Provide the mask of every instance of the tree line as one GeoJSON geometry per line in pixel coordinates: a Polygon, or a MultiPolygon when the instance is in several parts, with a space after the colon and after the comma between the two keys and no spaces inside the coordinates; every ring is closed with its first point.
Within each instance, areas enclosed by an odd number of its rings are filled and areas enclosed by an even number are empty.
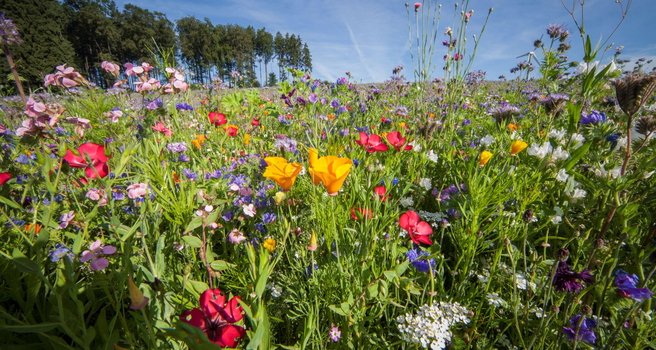
{"type": "MultiPolygon", "coordinates": [[[[36,89],[42,85],[44,75],[52,72],[55,66],[65,63],[75,67],[93,82],[101,86],[108,85],[100,68],[100,62],[107,60],[119,63],[149,61],[152,65],[155,57],[169,64],[184,63],[189,81],[195,83],[206,84],[217,78],[229,83],[244,86],[276,85],[277,81],[287,79],[287,67],[311,71],[312,63],[309,47],[298,35],[278,32],[274,35],[263,28],[258,29],[231,24],[214,24],[208,19],[200,20],[194,17],[181,18],[174,24],[162,13],[127,4],[120,11],[113,0],[0,0],[0,11],[13,20],[19,31],[24,43],[10,47],[21,77],[30,89],[36,89]]],[[[8,85],[9,68],[5,61],[0,66],[0,85],[8,85]]]]}

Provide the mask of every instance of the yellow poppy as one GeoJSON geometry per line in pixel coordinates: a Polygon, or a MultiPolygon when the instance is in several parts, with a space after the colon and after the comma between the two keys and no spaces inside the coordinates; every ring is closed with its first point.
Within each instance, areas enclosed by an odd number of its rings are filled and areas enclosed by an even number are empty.
{"type": "Polygon", "coordinates": [[[488,151],[482,151],[479,157],[479,164],[481,167],[486,165],[492,157],[493,155],[494,154],[488,151]]]}
{"type": "Polygon", "coordinates": [[[262,245],[269,253],[273,253],[275,251],[276,247],[276,240],[272,238],[266,238],[263,243],[262,245]]]}
{"type": "Polygon", "coordinates": [[[191,141],[193,146],[197,149],[201,149],[202,147],[202,146],[206,140],[206,136],[204,135],[196,135],[196,137],[195,139],[191,141]]]}
{"type": "Polygon", "coordinates": [[[329,195],[333,196],[337,195],[350,171],[353,163],[351,159],[332,156],[318,157],[318,153],[316,149],[311,148],[309,152],[309,161],[310,165],[309,172],[312,178],[313,183],[316,184],[321,183],[326,189],[329,195]]]}
{"type": "Polygon", "coordinates": [[[281,187],[283,191],[289,191],[295,182],[297,176],[303,168],[299,163],[290,163],[285,159],[281,157],[267,157],[263,160],[267,163],[267,167],[264,172],[263,176],[274,181],[281,187]]]}
{"type": "Polygon", "coordinates": [[[519,140],[515,140],[511,145],[511,155],[515,155],[521,152],[525,149],[526,149],[528,145],[526,142],[519,140]]]}

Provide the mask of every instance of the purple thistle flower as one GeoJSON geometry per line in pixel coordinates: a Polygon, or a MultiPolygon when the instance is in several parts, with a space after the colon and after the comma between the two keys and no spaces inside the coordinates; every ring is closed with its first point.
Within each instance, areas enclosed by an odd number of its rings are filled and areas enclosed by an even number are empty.
{"type": "Polygon", "coordinates": [[[563,327],[563,332],[567,335],[570,340],[575,340],[573,339],[581,340],[589,344],[595,344],[596,340],[596,336],[593,330],[596,326],[596,321],[591,318],[585,318],[581,321],[582,315],[578,314],[580,315],[576,315],[570,319],[570,327],[563,327]]]}
{"type": "Polygon", "coordinates": [[[183,142],[177,142],[175,143],[171,143],[167,144],[166,148],[171,152],[176,153],[181,153],[187,151],[187,147],[185,143],[183,142]]]}
{"type": "Polygon", "coordinates": [[[651,298],[654,294],[647,288],[639,288],[637,287],[639,280],[637,275],[633,274],[629,274],[625,271],[620,269],[615,272],[615,279],[614,281],[615,285],[618,289],[618,294],[623,297],[632,299],[636,301],[643,301],[651,298]]]}
{"type": "Polygon", "coordinates": [[[194,109],[192,106],[186,103],[180,103],[176,104],[176,109],[180,111],[183,110],[189,111],[193,111],[194,109]]]}
{"type": "Polygon", "coordinates": [[[552,282],[556,290],[561,291],[565,291],[569,293],[577,293],[584,288],[583,282],[590,284],[594,282],[594,278],[587,269],[579,273],[572,271],[569,265],[564,261],[559,261],[555,275],[552,282]]]}
{"type": "Polygon", "coordinates": [[[93,271],[97,271],[105,269],[109,265],[109,261],[103,257],[107,255],[112,255],[116,253],[116,247],[109,245],[103,245],[101,240],[97,240],[89,246],[89,250],[85,250],[80,257],[80,261],[84,263],[85,262],[90,261],[90,267],[93,271]]]}

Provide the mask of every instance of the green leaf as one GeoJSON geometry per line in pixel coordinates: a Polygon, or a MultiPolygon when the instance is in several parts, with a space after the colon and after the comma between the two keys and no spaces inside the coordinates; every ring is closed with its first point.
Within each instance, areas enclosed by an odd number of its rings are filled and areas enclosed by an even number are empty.
{"type": "Polygon", "coordinates": [[[18,203],[10,199],[3,196],[0,196],[0,203],[2,203],[12,208],[16,209],[21,210],[22,208],[18,203]]]}
{"type": "Polygon", "coordinates": [[[329,305],[329,309],[339,315],[347,317],[345,316],[347,316],[347,312],[346,312],[339,307],[338,307],[335,305],[329,305]]]}
{"type": "Polygon", "coordinates": [[[25,256],[21,251],[15,248],[12,253],[12,260],[20,272],[26,273],[38,276],[42,276],[41,270],[39,265],[25,256]]]}
{"type": "Polygon", "coordinates": [[[583,145],[574,151],[571,155],[570,159],[565,163],[564,167],[568,172],[578,163],[581,158],[587,154],[592,144],[593,143],[589,142],[583,145]]]}
{"type": "Polygon", "coordinates": [[[223,260],[215,260],[210,263],[211,268],[215,270],[216,271],[222,271],[230,269],[235,267],[237,265],[229,263],[223,260]]]}
{"type": "Polygon", "coordinates": [[[379,287],[378,283],[374,283],[367,286],[367,297],[372,299],[377,297],[379,292],[379,287]]]}
{"type": "Polygon", "coordinates": [[[198,216],[196,216],[191,220],[185,229],[185,232],[191,232],[202,225],[203,221],[203,218],[198,216]]]}
{"type": "Polygon", "coordinates": [[[44,323],[29,325],[0,325],[0,331],[7,331],[17,333],[42,333],[50,331],[58,327],[61,324],[57,322],[52,322],[48,323],[44,323]]]}
{"type": "Polygon", "coordinates": [[[183,236],[182,239],[189,247],[194,248],[199,248],[202,246],[202,242],[200,238],[193,236],[183,236]]]}
{"type": "Polygon", "coordinates": [[[200,281],[188,280],[185,285],[185,289],[190,292],[199,295],[205,291],[210,288],[209,287],[205,282],[200,281]]]}

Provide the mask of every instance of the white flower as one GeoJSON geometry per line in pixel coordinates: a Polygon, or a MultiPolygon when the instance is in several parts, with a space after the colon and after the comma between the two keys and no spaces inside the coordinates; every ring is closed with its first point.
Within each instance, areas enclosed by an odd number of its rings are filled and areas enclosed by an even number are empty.
{"type": "Polygon", "coordinates": [[[530,282],[526,279],[525,275],[520,273],[516,273],[515,275],[515,279],[516,285],[518,289],[525,290],[529,287],[533,291],[536,287],[535,283],[531,282],[530,282]]]}
{"type": "Polygon", "coordinates": [[[485,146],[488,147],[495,142],[495,138],[493,136],[489,135],[487,135],[480,140],[480,143],[485,146]]]}
{"type": "Polygon", "coordinates": [[[555,139],[559,141],[565,136],[566,132],[564,129],[551,129],[547,137],[555,139]]]}
{"type": "Polygon", "coordinates": [[[581,134],[577,133],[575,133],[571,135],[570,143],[573,148],[576,149],[582,146],[582,145],[585,141],[585,137],[581,134]]]}
{"type": "Polygon", "coordinates": [[[256,211],[257,212],[255,207],[254,204],[248,204],[243,206],[243,213],[248,216],[250,217],[254,217],[256,215],[256,211]]]}
{"type": "Polygon", "coordinates": [[[551,153],[553,149],[550,143],[547,141],[541,145],[535,144],[532,145],[528,148],[527,153],[532,156],[539,157],[537,158],[543,159],[547,154],[551,153]]]}
{"type": "Polygon", "coordinates": [[[461,323],[468,324],[470,321],[468,317],[469,310],[456,303],[439,302],[432,305],[424,305],[420,307],[416,314],[410,313],[397,317],[398,327],[401,334],[405,341],[420,344],[423,348],[438,349],[444,349],[451,340],[452,334],[449,328],[456,324],[461,323]]]}
{"type": "Polygon", "coordinates": [[[431,161],[435,163],[437,163],[438,159],[438,155],[432,150],[429,150],[427,153],[427,158],[431,161]]]}
{"type": "Polygon", "coordinates": [[[621,166],[618,166],[608,171],[609,174],[612,179],[614,179],[618,178],[621,174],[621,166]]]}
{"type": "Polygon", "coordinates": [[[580,62],[577,68],[578,73],[581,74],[587,73],[598,67],[599,61],[595,61],[590,63],[585,62],[581,61],[583,62],[580,62]]]}
{"type": "Polygon", "coordinates": [[[419,185],[424,188],[424,189],[429,190],[432,188],[432,184],[431,179],[427,178],[424,178],[420,179],[419,185]]]}
{"type": "Polygon", "coordinates": [[[569,157],[569,153],[560,146],[559,146],[553,151],[552,155],[552,159],[555,161],[564,160],[568,158],[569,157]]]}
{"type": "Polygon", "coordinates": [[[588,193],[584,190],[579,188],[576,188],[570,195],[570,196],[572,199],[576,199],[585,198],[587,194],[588,193]]]}
{"type": "Polygon", "coordinates": [[[566,169],[562,168],[564,169],[560,169],[556,176],[556,180],[560,182],[565,182],[569,178],[569,174],[568,176],[566,169]]]}
{"type": "Polygon", "coordinates": [[[491,306],[500,307],[505,307],[507,306],[507,302],[496,293],[488,293],[486,296],[488,302],[491,306]]]}
{"type": "Polygon", "coordinates": [[[413,201],[412,197],[404,197],[400,199],[400,202],[401,206],[406,207],[410,207],[414,205],[414,201],[413,201]]]}
{"type": "Polygon", "coordinates": [[[422,150],[422,146],[416,140],[411,142],[410,141],[409,145],[412,146],[412,150],[416,152],[420,152],[422,150]]]}

